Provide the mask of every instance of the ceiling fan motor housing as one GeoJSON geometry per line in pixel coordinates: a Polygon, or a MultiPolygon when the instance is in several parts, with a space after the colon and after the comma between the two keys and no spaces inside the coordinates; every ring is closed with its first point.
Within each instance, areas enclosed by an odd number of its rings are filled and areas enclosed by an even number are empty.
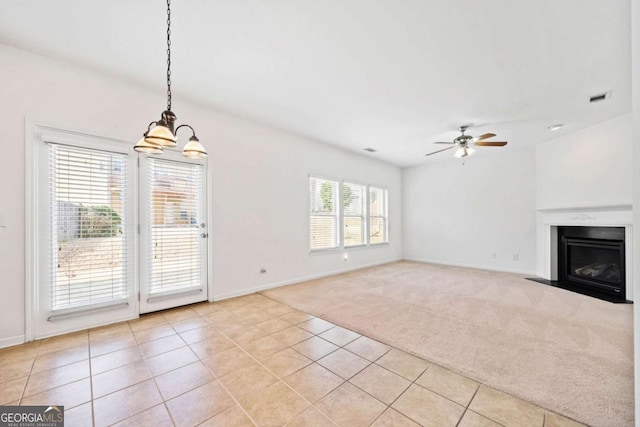
{"type": "Polygon", "coordinates": [[[466,135],[462,135],[454,139],[454,143],[455,143],[462,146],[467,146],[469,142],[473,139],[472,136],[466,135]]]}

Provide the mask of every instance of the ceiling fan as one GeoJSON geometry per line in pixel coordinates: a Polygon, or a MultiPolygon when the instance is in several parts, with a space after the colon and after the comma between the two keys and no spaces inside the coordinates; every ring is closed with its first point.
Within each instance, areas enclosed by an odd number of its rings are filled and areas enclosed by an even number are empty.
{"type": "Polygon", "coordinates": [[[465,132],[468,128],[468,126],[459,126],[460,135],[450,142],[435,142],[435,144],[450,144],[452,146],[426,154],[428,156],[458,147],[454,155],[458,158],[461,158],[469,156],[475,152],[474,146],[494,146],[499,147],[507,145],[507,141],[484,141],[497,135],[490,133],[483,134],[477,137],[473,137],[470,135],[466,135],[465,132]]]}

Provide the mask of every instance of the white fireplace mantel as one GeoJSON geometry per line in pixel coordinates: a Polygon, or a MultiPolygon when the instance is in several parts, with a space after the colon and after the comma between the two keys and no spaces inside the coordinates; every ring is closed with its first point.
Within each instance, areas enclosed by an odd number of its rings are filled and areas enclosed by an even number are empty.
{"type": "Polygon", "coordinates": [[[633,300],[632,289],[633,241],[632,236],[633,214],[631,205],[620,205],[622,206],[590,207],[554,209],[541,209],[536,212],[537,230],[537,276],[549,280],[557,280],[557,264],[558,260],[557,247],[557,226],[594,226],[625,227],[625,232],[626,296],[626,300],[633,300]]]}

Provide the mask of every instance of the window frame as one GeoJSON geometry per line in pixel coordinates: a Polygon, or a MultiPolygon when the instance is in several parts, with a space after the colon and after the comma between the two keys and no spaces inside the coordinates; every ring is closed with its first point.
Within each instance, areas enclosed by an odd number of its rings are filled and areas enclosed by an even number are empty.
{"type": "Polygon", "coordinates": [[[342,220],[342,225],[341,229],[342,233],[341,238],[341,248],[346,249],[363,248],[369,246],[369,214],[368,210],[369,200],[369,185],[360,183],[356,181],[343,179],[341,182],[341,191],[340,200],[342,220]],[[362,215],[359,216],[355,215],[345,215],[344,198],[344,188],[345,184],[357,185],[362,187],[364,190],[362,211],[362,215]],[[347,217],[361,217],[363,230],[362,235],[362,239],[363,243],[355,245],[351,245],[347,246],[345,243],[344,226],[347,217]]]}
{"type": "Polygon", "coordinates": [[[342,240],[342,226],[341,215],[339,209],[342,205],[341,201],[342,195],[341,180],[316,174],[309,174],[307,182],[307,226],[308,238],[307,247],[310,253],[310,254],[333,253],[341,250],[342,246],[341,242],[342,240]],[[334,201],[334,213],[330,215],[326,214],[312,214],[311,209],[311,196],[310,185],[312,179],[317,179],[325,181],[335,182],[337,190],[336,201],[334,201]],[[335,232],[336,246],[323,248],[311,249],[311,218],[314,216],[320,216],[335,217],[335,232]]]}
{"type": "Polygon", "coordinates": [[[382,186],[372,185],[368,185],[367,200],[368,201],[367,208],[368,215],[367,216],[367,229],[368,233],[367,240],[368,246],[376,247],[380,246],[389,245],[389,193],[387,188],[382,186]],[[370,212],[370,205],[371,189],[375,189],[384,191],[385,202],[384,211],[384,215],[378,215],[372,216],[370,212]],[[371,243],[371,237],[370,233],[371,225],[371,218],[384,218],[385,237],[385,241],[376,243],[371,243]]]}

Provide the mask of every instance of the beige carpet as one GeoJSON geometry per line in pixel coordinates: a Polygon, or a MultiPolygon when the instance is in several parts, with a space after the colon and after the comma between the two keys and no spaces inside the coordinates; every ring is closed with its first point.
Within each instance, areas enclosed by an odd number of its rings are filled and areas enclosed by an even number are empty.
{"type": "Polygon", "coordinates": [[[518,275],[402,261],[266,291],[267,296],[420,356],[471,378],[587,424],[595,426],[633,426],[633,306],[629,304],[614,304],[529,281],[518,275]]]}

